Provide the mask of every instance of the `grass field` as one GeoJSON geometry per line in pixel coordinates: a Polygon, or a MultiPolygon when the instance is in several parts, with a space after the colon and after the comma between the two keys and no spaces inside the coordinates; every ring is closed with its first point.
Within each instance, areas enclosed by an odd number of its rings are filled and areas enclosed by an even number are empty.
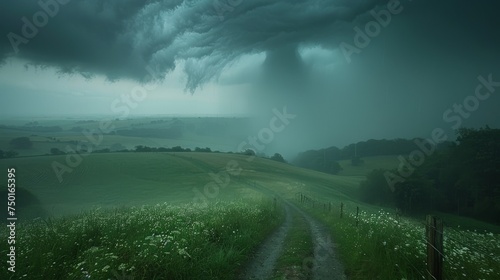
{"type": "MultiPolygon", "coordinates": [[[[339,246],[342,260],[353,279],[363,279],[376,275],[384,279],[421,279],[419,275],[424,267],[425,258],[422,254],[422,228],[414,225],[419,222],[408,218],[398,222],[401,227],[395,226],[391,210],[361,203],[355,198],[358,184],[372,168],[387,167],[398,162],[396,157],[366,158],[363,167],[345,166],[343,175],[332,175],[304,169],[262,158],[251,158],[243,155],[216,153],[112,153],[89,155],[59,182],[52,168],[53,161],[64,163],[67,156],[47,156],[4,159],[0,160],[0,171],[12,167],[16,168],[16,185],[28,190],[38,197],[43,207],[51,214],[60,218],[32,222],[20,218],[20,248],[24,248],[19,257],[32,251],[40,252],[36,259],[23,274],[42,273],[31,267],[51,266],[44,259],[52,261],[52,267],[44,275],[57,279],[59,270],[79,278],[84,274],[112,277],[115,273],[133,274],[138,279],[150,279],[156,274],[160,279],[166,275],[157,269],[159,265],[182,267],[168,275],[188,279],[199,272],[193,268],[192,257],[197,256],[197,263],[214,268],[210,277],[220,274],[233,275],[244,265],[245,256],[283,219],[268,208],[265,203],[252,205],[248,201],[264,201],[258,187],[264,187],[286,199],[295,200],[299,192],[319,199],[318,204],[330,202],[336,210],[341,201],[350,212],[358,205],[363,211],[360,227],[354,227],[352,218],[339,220],[336,215],[327,214],[303,205],[329,226],[339,246]],[[183,255],[181,248],[200,248],[201,252],[220,252],[210,257],[218,264],[205,260],[206,254],[194,255],[192,250],[185,249],[190,257],[170,259],[170,255],[161,257],[151,248],[146,252],[137,246],[160,246],[156,242],[165,241],[174,231],[185,232],[188,237],[184,237],[189,246],[170,248],[179,256],[183,255]],[[221,229],[227,222],[237,224],[229,227],[227,241],[219,251],[201,246],[205,239],[192,235],[189,231],[194,224],[204,222],[206,227],[221,229]],[[246,230],[248,235],[241,240],[231,235],[234,229],[246,230]],[[196,204],[196,191],[203,196],[209,207],[196,204]],[[413,263],[416,268],[400,269],[391,264],[405,265],[413,263]],[[91,242],[81,238],[82,234],[95,235],[91,242]],[[191,222],[185,223],[172,219],[180,215],[191,222]],[[236,223],[249,215],[253,217],[243,224],[236,223]],[[124,248],[118,248],[114,240],[122,240],[124,248]],[[45,255],[57,246],[57,255],[45,255]],[[138,270],[152,267],[153,274],[138,270]],[[148,254],[145,260],[131,257],[148,254]],[[402,261],[401,251],[410,262],[402,261]],[[228,164],[239,173],[231,173],[228,164]],[[253,215],[252,208],[261,213],[253,215]],[[249,241],[249,236],[259,237],[249,241]],[[215,182],[222,187],[215,189],[215,182]],[[215,217],[223,217],[224,223],[215,217]],[[124,233],[131,237],[118,236],[124,233]],[[156,223],[173,220],[167,223],[156,223]]],[[[498,234],[484,233],[484,229],[495,231],[498,227],[455,216],[447,216],[456,225],[466,225],[479,231],[475,233],[453,229],[454,234],[448,241],[450,258],[456,265],[447,267],[446,273],[454,279],[470,279],[463,274],[479,279],[497,279],[499,247],[498,234]],[[494,255],[477,255],[459,246],[463,241],[473,245],[469,249],[480,248],[480,252],[494,255]]],[[[291,272],[285,269],[293,266],[294,259],[287,250],[280,261],[281,270],[276,276],[291,272]]],[[[294,242],[307,234],[298,230],[293,232],[287,242],[294,242]]],[[[298,243],[296,248],[304,255],[308,254],[306,243],[298,243]]],[[[2,254],[7,253],[6,242],[0,244],[2,254]]],[[[2,239],[8,233],[4,228],[2,239]]],[[[304,227],[297,221],[298,228],[304,227]]]]}
{"type": "MultiPolygon", "coordinates": [[[[356,218],[356,207],[344,207],[344,216],[340,218],[340,210],[336,208],[331,212],[325,211],[320,207],[313,208],[310,203],[300,204],[329,226],[337,243],[339,252],[347,270],[348,279],[427,279],[425,224],[420,220],[402,218],[384,211],[372,212],[361,211],[358,218],[356,218]]],[[[445,227],[443,234],[443,248],[444,252],[443,263],[443,268],[444,279],[500,279],[500,235],[484,230],[465,231],[456,229],[452,227],[445,227]]],[[[483,228],[485,223],[475,224],[483,228]]]]}
{"type": "Polygon", "coordinates": [[[213,181],[209,174],[223,172],[229,161],[235,161],[242,170],[240,176],[230,176],[228,187],[220,190],[217,199],[240,197],[256,191],[249,187],[255,182],[265,185],[286,197],[291,197],[298,192],[312,192],[339,199],[351,200],[360,178],[336,176],[299,168],[265,159],[257,158],[249,162],[245,156],[233,154],[193,153],[113,153],[109,154],[92,154],[83,158],[80,165],[73,167],[71,172],[62,174],[62,182],[59,181],[52,167],[53,162],[66,163],[66,156],[48,156],[6,159],[0,160],[0,171],[12,167],[17,168],[17,185],[29,190],[39,198],[49,212],[56,214],[77,213],[82,210],[92,207],[127,206],[143,204],[191,202],[195,196],[193,188],[203,191],[205,185],[213,181]]]}
{"type": "MultiPolygon", "coordinates": [[[[39,220],[17,229],[17,253],[15,279],[233,279],[239,274],[239,265],[248,259],[252,250],[283,220],[279,211],[275,211],[271,204],[265,200],[245,200],[247,201],[219,202],[204,208],[197,204],[174,206],[163,204],[106,211],[96,210],[80,215],[66,217],[54,220],[39,220]]],[[[3,268],[0,272],[0,279],[11,279],[9,271],[3,268]]],[[[0,250],[4,256],[9,252],[3,241],[0,250]]],[[[2,241],[6,239],[5,231],[1,232],[2,241]]]]}

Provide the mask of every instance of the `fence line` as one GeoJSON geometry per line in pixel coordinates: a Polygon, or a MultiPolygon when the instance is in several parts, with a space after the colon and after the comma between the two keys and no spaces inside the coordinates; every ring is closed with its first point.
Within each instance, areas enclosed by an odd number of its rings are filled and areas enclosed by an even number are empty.
{"type": "MultiPolygon", "coordinates": [[[[442,273],[443,269],[443,259],[447,258],[443,249],[445,239],[453,241],[476,252],[486,256],[491,257],[490,254],[483,250],[484,249],[476,246],[465,245],[464,243],[444,233],[443,221],[432,216],[428,216],[428,219],[435,222],[427,223],[420,222],[420,224],[426,227],[426,233],[425,243],[428,247],[427,254],[428,258],[427,259],[428,266],[427,271],[423,272],[414,266],[404,254],[400,254],[420,276],[425,277],[426,274],[428,280],[432,279],[439,280],[443,279],[442,273]],[[430,237],[434,238],[431,240],[428,238],[430,237]],[[432,231],[432,235],[428,233],[432,231]]],[[[317,204],[321,210],[321,203],[323,206],[323,210],[327,212],[334,212],[335,206],[336,203],[326,200],[321,200],[301,193],[297,193],[297,199],[300,203],[308,205],[315,209],[317,204]]],[[[355,218],[355,225],[358,226],[359,222],[359,216],[360,208],[356,205],[354,214],[348,216],[355,218]]],[[[343,215],[347,208],[354,208],[343,202],[340,202],[340,213],[340,218],[343,218],[343,215]]],[[[463,235],[465,234],[452,228],[446,228],[451,230],[469,239],[472,237],[463,235]]],[[[395,217],[398,218],[397,212],[395,217]]]]}
{"type": "MultiPolygon", "coordinates": [[[[446,227],[446,233],[443,220],[437,219],[440,223],[425,223],[421,220],[414,225],[423,225],[426,230],[425,238],[423,242],[427,247],[427,262],[428,266],[425,271],[419,270],[410,262],[408,262],[412,267],[421,276],[427,275],[428,280],[436,279],[441,280],[443,271],[443,259],[450,260],[444,249],[445,245],[454,248],[458,245],[468,249],[470,253],[479,255],[488,259],[496,260],[494,252],[489,251],[487,247],[480,246],[480,244],[475,244],[476,240],[473,236],[469,236],[465,233],[452,227],[446,227]],[[428,231],[433,233],[429,236],[428,231]],[[465,240],[460,241],[461,237],[465,240]],[[429,239],[430,236],[434,239],[429,239]],[[470,244],[465,243],[470,242],[470,244]]],[[[340,218],[343,219],[346,213],[348,218],[354,219],[355,226],[358,226],[360,219],[360,207],[354,203],[348,202],[347,204],[341,201],[334,202],[326,199],[320,199],[298,192],[296,196],[297,201],[314,209],[325,211],[334,215],[339,215],[336,211],[340,211],[340,218]]],[[[396,216],[393,223],[398,223],[400,217],[396,211],[396,216]]],[[[484,235],[484,233],[470,231],[470,232],[484,235]]],[[[408,258],[403,254],[398,254],[404,257],[408,261],[408,258]]],[[[414,223],[415,219],[407,221],[414,223]]]]}
{"type": "MultiPolygon", "coordinates": [[[[494,260],[494,258],[490,253],[485,250],[487,248],[476,246],[472,246],[471,244],[467,244],[460,240],[450,236],[451,235],[444,235],[444,230],[440,231],[436,229],[436,232],[443,234],[446,240],[450,240],[454,242],[463,246],[463,247],[475,252],[479,253],[485,256],[490,259],[494,260]]],[[[473,242],[474,238],[465,235],[464,233],[457,230],[453,228],[450,227],[445,229],[454,233],[460,235],[462,238],[467,239],[471,242],[473,242]]],[[[422,222],[420,224],[425,226],[426,224],[422,222]]],[[[442,256],[446,257],[445,255],[442,256]]]]}
{"type": "Polygon", "coordinates": [[[417,273],[418,271],[418,274],[424,278],[425,278],[425,274],[421,272],[418,268],[416,268],[410,260],[403,254],[399,254],[399,256],[402,256],[407,262],[417,273]]]}

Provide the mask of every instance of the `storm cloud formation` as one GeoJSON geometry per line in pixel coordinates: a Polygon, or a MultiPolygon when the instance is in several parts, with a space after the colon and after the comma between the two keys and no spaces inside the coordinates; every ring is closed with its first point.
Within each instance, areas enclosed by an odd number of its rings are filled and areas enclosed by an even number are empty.
{"type": "MultiPolygon", "coordinates": [[[[292,129],[281,136],[290,147],[308,141],[310,147],[322,147],[334,144],[341,145],[370,138],[425,137],[436,126],[451,127],[443,119],[443,112],[473,93],[478,82],[477,77],[491,74],[494,80],[500,80],[500,18],[497,13],[500,5],[497,1],[457,1],[309,0],[272,1],[266,0],[245,1],[239,0],[160,1],[120,0],[43,0],[36,1],[2,1],[0,5],[1,26],[0,61],[16,58],[38,67],[55,67],[61,73],[78,73],[90,78],[102,74],[110,80],[131,79],[141,82],[160,77],[180,66],[186,73],[185,88],[193,93],[205,84],[215,81],[220,85],[235,84],[250,84],[249,107],[260,108],[265,119],[272,108],[287,105],[290,111],[299,115],[294,123],[296,134],[292,135],[292,129]],[[258,75],[252,75],[244,66],[259,58],[258,75]],[[159,73],[157,77],[148,76],[147,66],[159,73]],[[235,74],[231,70],[236,64],[242,70],[235,74]],[[387,16],[389,6],[398,11],[387,16]],[[49,14],[45,23],[40,11],[49,14]],[[379,29],[372,29],[375,21],[379,29]]],[[[496,112],[500,99],[495,96],[480,104],[480,110],[463,122],[466,126],[500,125],[496,112]]],[[[278,139],[270,145],[285,147],[284,142],[278,139]]]]}
{"type": "Polygon", "coordinates": [[[2,61],[11,55],[24,58],[34,65],[58,67],[62,73],[103,74],[112,80],[123,78],[144,79],[146,65],[163,73],[171,71],[180,60],[185,61],[185,70],[188,75],[187,88],[193,91],[200,85],[219,75],[223,68],[244,54],[266,52],[303,45],[319,45],[329,48],[335,48],[339,41],[343,26],[381,1],[333,1],[329,0],[301,1],[174,1],[143,1],[137,0],[119,1],[81,0],[65,1],[28,1],[2,2],[1,13],[3,23],[0,28],[0,34],[6,34],[0,45],[2,61]],[[27,19],[38,31],[23,29],[27,19]],[[46,21],[36,13],[47,11],[49,16],[46,21]],[[29,40],[21,42],[12,33],[29,40]],[[39,28],[36,23],[47,22],[39,28]],[[37,33],[32,39],[28,38],[33,33],[37,33]],[[54,16],[50,18],[51,10],[54,16]]]}

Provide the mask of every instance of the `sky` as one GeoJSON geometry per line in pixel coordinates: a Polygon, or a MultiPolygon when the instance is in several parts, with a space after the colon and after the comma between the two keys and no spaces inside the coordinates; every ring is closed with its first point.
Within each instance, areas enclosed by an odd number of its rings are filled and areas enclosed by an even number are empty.
{"type": "Polygon", "coordinates": [[[168,1],[110,0],[43,0],[39,1],[0,1],[0,116],[65,115],[75,114],[124,115],[123,106],[129,107],[129,116],[149,114],[188,115],[231,115],[256,117],[255,134],[266,127],[274,115],[273,110],[286,111],[296,116],[268,147],[286,150],[344,145],[367,139],[429,137],[434,129],[442,127],[452,138],[457,127],[500,127],[500,86],[500,18],[498,14],[500,4],[496,1],[444,1],[313,0],[309,1],[231,0],[168,1]]]}

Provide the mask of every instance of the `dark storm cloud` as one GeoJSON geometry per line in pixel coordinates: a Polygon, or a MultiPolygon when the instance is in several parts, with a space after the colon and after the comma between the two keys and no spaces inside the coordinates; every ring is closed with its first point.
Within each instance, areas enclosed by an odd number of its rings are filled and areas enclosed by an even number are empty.
{"type": "MultiPolygon", "coordinates": [[[[32,65],[56,67],[62,73],[80,73],[87,77],[100,74],[114,80],[125,78],[143,81],[148,79],[146,67],[150,67],[162,75],[181,65],[187,74],[186,89],[193,91],[224,73],[219,85],[250,83],[248,106],[265,118],[272,108],[287,105],[291,113],[299,115],[291,127],[270,145],[280,149],[295,149],[345,144],[371,138],[426,137],[434,127],[450,128],[450,124],[443,120],[443,113],[473,93],[478,83],[477,77],[492,75],[494,81],[500,80],[500,22],[498,1],[410,0],[395,1],[402,11],[392,15],[389,23],[381,28],[360,51],[351,54],[349,63],[339,47],[343,43],[355,45],[356,29],[365,30],[368,22],[375,22],[373,12],[379,13],[387,9],[388,0],[291,0],[273,1],[211,0],[189,1],[85,0],[44,0],[37,1],[0,1],[1,26],[0,61],[8,61],[9,57],[21,58],[32,65]],[[9,39],[14,35],[28,37],[23,34],[24,18],[32,24],[33,16],[42,11],[39,3],[59,3],[59,11],[37,30],[36,36],[23,39],[16,53],[9,39]],[[247,61],[259,57],[259,63],[247,61]]],[[[500,126],[498,115],[499,95],[492,95],[471,117],[464,121],[464,126],[500,126]]]]}
{"type": "MultiPolygon", "coordinates": [[[[146,74],[145,67],[149,66],[163,74],[173,69],[178,61],[184,60],[188,78],[186,87],[191,90],[219,75],[223,68],[245,53],[269,52],[271,57],[266,64],[273,68],[273,62],[282,62],[285,54],[277,59],[271,58],[276,51],[285,48],[295,48],[300,44],[317,44],[332,48],[336,47],[342,34],[350,34],[343,26],[381,1],[372,0],[360,1],[339,0],[289,1],[147,1],[129,0],[125,1],[77,0],[43,1],[2,1],[0,12],[2,23],[0,31],[4,38],[0,41],[0,57],[3,61],[12,56],[21,58],[36,66],[55,66],[63,73],[81,73],[85,75],[104,74],[110,79],[129,78],[143,80],[146,74]],[[38,30],[26,29],[24,35],[22,28],[26,24],[24,18],[38,30]],[[44,11],[39,3],[48,3],[49,12],[44,11]],[[45,25],[43,16],[34,16],[41,13],[49,14],[45,25]]],[[[292,49],[289,54],[295,55],[292,49]]]]}

